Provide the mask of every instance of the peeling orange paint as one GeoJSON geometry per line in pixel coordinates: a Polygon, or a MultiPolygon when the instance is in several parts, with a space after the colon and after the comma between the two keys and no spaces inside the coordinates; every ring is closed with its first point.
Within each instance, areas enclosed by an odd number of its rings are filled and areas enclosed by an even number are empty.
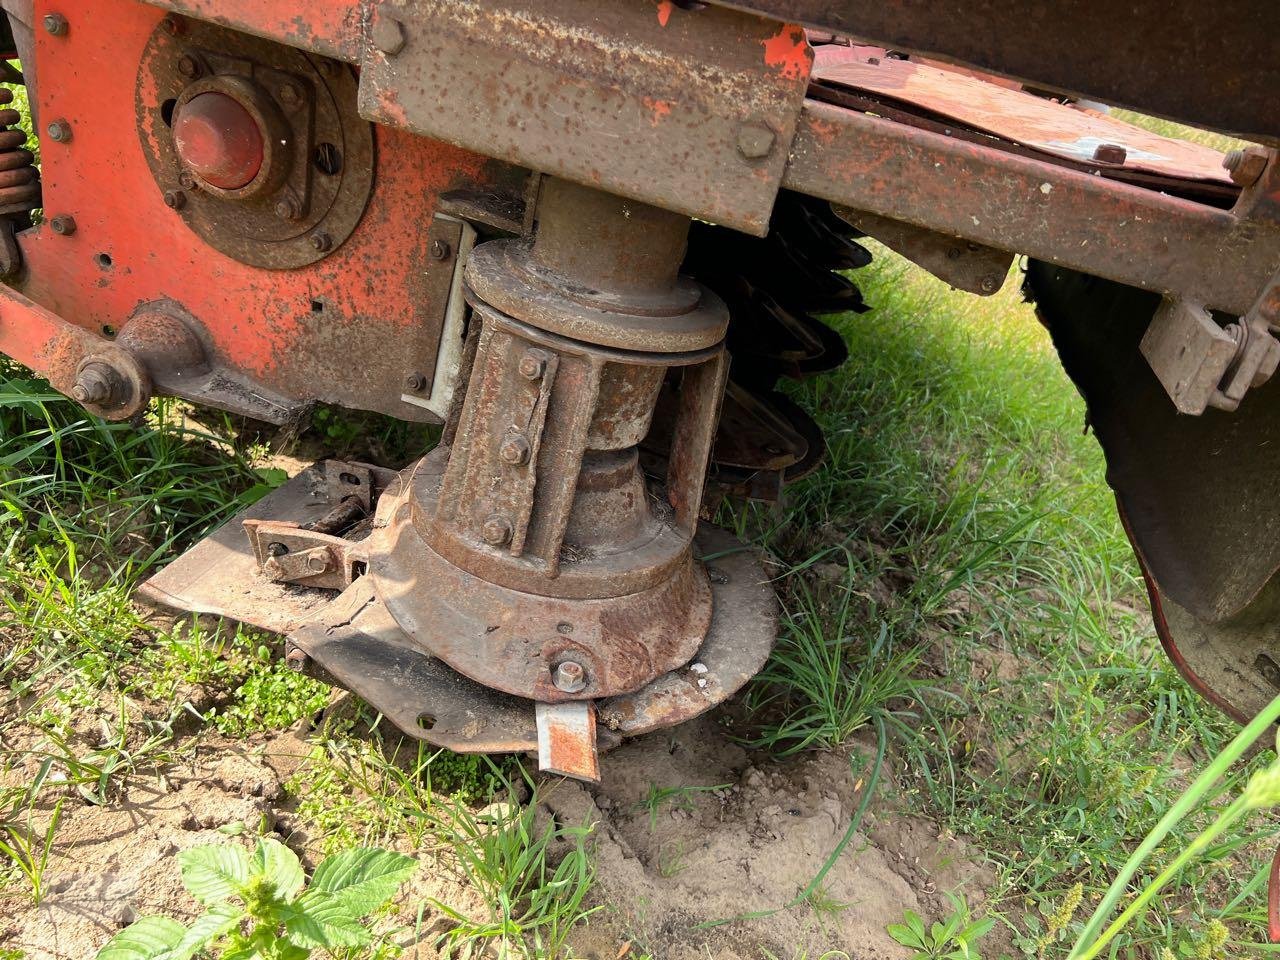
{"type": "Polygon", "coordinates": [[[782,25],[778,33],[762,42],[764,49],[764,60],[767,66],[778,71],[783,78],[791,80],[803,79],[809,75],[814,58],[803,28],[793,24],[782,25]]]}
{"type": "Polygon", "coordinates": [[[659,99],[646,96],[642,98],[642,103],[651,113],[650,122],[652,126],[656,127],[671,114],[674,105],[674,101],[659,99]]]}
{"type": "Polygon", "coordinates": [[[657,5],[657,13],[658,21],[661,27],[666,27],[674,9],[674,2],[671,0],[661,0],[657,5]]]}

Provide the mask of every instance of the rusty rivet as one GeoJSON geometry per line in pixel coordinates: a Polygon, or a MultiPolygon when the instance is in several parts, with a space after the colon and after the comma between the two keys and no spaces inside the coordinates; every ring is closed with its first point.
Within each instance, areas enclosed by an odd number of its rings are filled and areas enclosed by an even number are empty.
{"type": "Polygon", "coordinates": [[[64,120],[55,120],[48,125],[48,131],[49,135],[55,142],[64,143],[69,142],[72,138],[72,128],[68,121],[64,120]]]}
{"type": "Polygon", "coordinates": [[[319,252],[326,252],[332,249],[333,243],[330,235],[322,231],[318,231],[310,235],[309,241],[312,247],[319,252]]]}
{"type": "Polygon", "coordinates": [[[1242,149],[1231,150],[1223,158],[1222,165],[1228,172],[1232,181],[1243,188],[1255,184],[1264,172],[1268,161],[1268,155],[1266,149],[1256,146],[1249,146],[1242,149]]]}
{"type": "Polygon", "coordinates": [[[279,542],[271,542],[268,546],[267,551],[269,556],[278,558],[289,553],[288,547],[284,544],[279,542]]]}
{"type": "Polygon", "coordinates": [[[76,232],[77,226],[73,217],[69,215],[56,215],[50,221],[50,228],[57,234],[64,236],[70,236],[76,232]]]}
{"type": "Polygon", "coordinates": [[[299,208],[297,203],[292,197],[286,196],[278,200],[274,206],[274,213],[278,218],[289,221],[296,220],[300,214],[299,208]]]}
{"type": "Polygon", "coordinates": [[[572,660],[566,660],[556,666],[553,673],[553,682],[558,689],[566,693],[577,693],[585,689],[587,682],[585,668],[579,663],[572,660]]]}
{"type": "Polygon", "coordinates": [[[407,39],[404,24],[400,21],[384,14],[379,14],[375,19],[371,34],[375,47],[389,56],[397,55],[404,47],[407,39]]]}
{"type": "Polygon", "coordinates": [[[1124,164],[1127,158],[1127,149],[1121,145],[1109,143],[1103,143],[1096,146],[1093,156],[1094,160],[1101,163],[1120,165],[1124,164]]]}
{"type": "Polygon", "coordinates": [[[482,536],[486,542],[494,546],[502,546],[509,542],[512,536],[512,523],[505,517],[495,514],[484,521],[481,530],[482,536]]]}
{"type": "Polygon", "coordinates": [[[44,16],[43,21],[44,28],[50,35],[57,36],[64,36],[68,33],[69,25],[66,17],[58,13],[49,13],[44,16]]]}
{"type": "Polygon", "coordinates": [[[71,397],[81,404],[104,405],[111,403],[117,398],[124,385],[117,371],[106,363],[92,362],[85,365],[79,372],[70,392],[71,397]]]}
{"type": "Polygon", "coordinates": [[[196,189],[197,185],[194,175],[189,170],[182,170],[179,175],[179,182],[182,187],[188,190],[192,190],[196,189]]]}
{"type": "Polygon", "coordinates": [[[431,242],[429,250],[430,255],[433,259],[442,261],[448,258],[451,252],[450,244],[444,240],[436,239],[431,242]]]}
{"type": "Polygon", "coordinates": [[[169,190],[164,193],[163,198],[165,205],[174,210],[180,210],[185,206],[187,198],[185,193],[180,190],[169,190]]]}
{"type": "Polygon", "coordinates": [[[422,373],[416,372],[410,374],[406,377],[405,384],[408,390],[412,392],[422,392],[426,387],[427,383],[426,378],[422,373]]]}
{"type": "Polygon", "coordinates": [[[512,465],[522,465],[528,462],[531,451],[530,443],[523,435],[515,434],[506,439],[502,444],[499,450],[499,456],[505,462],[512,465]]]}
{"type": "Polygon", "coordinates": [[[767,156],[772,152],[776,139],[775,133],[769,127],[759,123],[743,123],[738,132],[737,147],[740,154],[747,159],[761,159],[767,156]]]}
{"type": "Polygon", "coordinates": [[[544,359],[531,351],[527,351],[520,359],[518,369],[520,375],[531,381],[538,380],[544,375],[546,364],[544,359]]]}
{"type": "Polygon", "coordinates": [[[187,55],[183,55],[178,62],[178,72],[189,79],[195,79],[201,74],[201,68],[199,63],[193,56],[187,55]]]}

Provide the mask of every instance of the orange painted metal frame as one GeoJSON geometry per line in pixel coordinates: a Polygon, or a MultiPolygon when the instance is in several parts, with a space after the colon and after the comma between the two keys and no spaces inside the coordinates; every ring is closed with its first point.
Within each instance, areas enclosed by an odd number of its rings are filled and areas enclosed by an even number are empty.
{"type": "MultiPolygon", "coordinates": [[[[37,29],[36,70],[41,121],[66,120],[74,132],[69,143],[43,141],[45,223],[18,235],[26,269],[14,285],[35,304],[99,336],[118,329],[139,305],[160,298],[174,299],[206,327],[219,359],[280,394],[390,413],[407,420],[425,417],[423,409],[401,402],[406,352],[426,323],[437,323],[441,304],[424,303],[419,287],[429,255],[426,231],[441,192],[464,187],[482,188],[497,175],[492,161],[449,145],[377,126],[375,188],[359,228],[342,247],[312,267],[271,271],[243,264],[212,249],[163,204],[162,192],[149,171],[137,130],[137,72],[145,44],[165,13],[135,0],[98,0],[80,6],[69,33],[58,37],[37,29]],[[70,237],[54,234],[47,221],[60,213],[73,216],[78,229],[70,237]]],[[[46,0],[37,0],[36,21],[53,8],[46,0]]],[[[317,10],[335,8],[335,4],[316,3],[317,10]]]]}

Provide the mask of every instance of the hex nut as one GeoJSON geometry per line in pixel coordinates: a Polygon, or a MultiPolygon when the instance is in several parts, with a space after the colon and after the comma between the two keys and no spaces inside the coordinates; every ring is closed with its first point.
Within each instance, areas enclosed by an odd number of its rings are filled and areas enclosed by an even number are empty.
{"type": "Polygon", "coordinates": [[[65,16],[58,13],[49,13],[44,16],[43,23],[46,32],[54,36],[65,36],[68,32],[69,28],[69,24],[65,16]]]}
{"type": "Polygon", "coordinates": [[[500,447],[499,455],[502,460],[510,465],[517,466],[527,463],[530,457],[531,451],[530,443],[526,437],[520,434],[515,434],[507,438],[500,447]]]}
{"type": "Polygon", "coordinates": [[[189,79],[195,79],[201,74],[201,68],[199,63],[192,55],[183,55],[178,62],[178,70],[181,75],[189,79]]]}
{"type": "Polygon", "coordinates": [[[277,217],[283,220],[290,221],[295,220],[299,217],[300,213],[298,205],[292,196],[283,196],[274,204],[274,212],[277,217]]]}
{"type": "Polygon", "coordinates": [[[69,236],[75,233],[77,228],[76,222],[72,216],[63,214],[55,216],[50,220],[50,227],[54,233],[63,236],[69,236]]]}
{"type": "Polygon", "coordinates": [[[495,514],[484,521],[481,530],[481,535],[486,542],[494,546],[502,546],[510,542],[513,533],[512,524],[506,517],[495,514]]]}
{"type": "Polygon", "coordinates": [[[101,362],[92,362],[87,364],[78,372],[76,380],[70,391],[71,397],[83,405],[106,406],[117,400],[124,384],[118,372],[108,364],[101,362]]]}
{"type": "Polygon", "coordinates": [[[406,378],[405,383],[406,388],[411,392],[421,392],[425,389],[427,384],[426,377],[422,374],[418,372],[410,373],[406,378]]]}
{"type": "Polygon", "coordinates": [[[1127,149],[1121,145],[1109,143],[1101,143],[1094,149],[1093,159],[1097,162],[1115,165],[1123,165],[1127,159],[1127,149]]]}
{"type": "Polygon", "coordinates": [[[1256,183],[1264,171],[1268,161],[1268,154],[1265,148],[1251,145],[1242,149],[1234,149],[1225,154],[1222,163],[1234,183],[1242,187],[1247,187],[1256,183]]]}
{"type": "Polygon", "coordinates": [[[333,245],[332,239],[330,235],[321,231],[318,231],[310,236],[310,245],[318,252],[324,253],[332,249],[333,245]]]}
{"type": "Polygon", "coordinates": [[[51,139],[59,143],[68,143],[72,138],[72,129],[70,123],[65,120],[55,120],[48,125],[47,131],[51,139]]]}
{"type": "Polygon", "coordinates": [[[581,692],[587,685],[586,671],[581,664],[573,660],[565,660],[558,664],[553,670],[553,682],[557,689],[570,694],[581,692]]]}
{"type": "Polygon", "coordinates": [[[443,261],[447,259],[451,252],[450,246],[445,240],[436,239],[430,244],[429,253],[432,259],[443,261]]]}
{"type": "Polygon", "coordinates": [[[180,190],[169,190],[164,193],[163,199],[166,206],[174,210],[180,210],[186,205],[186,194],[180,190]]]}
{"type": "Polygon", "coordinates": [[[762,123],[749,122],[744,124],[739,128],[737,146],[739,152],[745,159],[756,160],[766,158],[772,151],[777,138],[774,131],[762,123]]]}
{"type": "Polygon", "coordinates": [[[540,379],[545,374],[546,363],[544,359],[532,351],[528,351],[519,359],[518,372],[525,378],[532,381],[540,379]]]}

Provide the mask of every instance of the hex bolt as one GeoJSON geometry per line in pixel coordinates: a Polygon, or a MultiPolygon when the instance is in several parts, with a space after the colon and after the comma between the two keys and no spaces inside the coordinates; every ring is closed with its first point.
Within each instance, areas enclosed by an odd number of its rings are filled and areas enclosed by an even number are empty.
{"type": "Polygon", "coordinates": [[[68,21],[65,16],[58,13],[49,13],[44,16],[43,23],[46,32],[54,36],[64,36],[68,33],[69,25],[68,21]]]}
{"type": "Polygon", "coordinates": [[[108,405],[117,398],[123,386],[123,382],[115,369],[106,363],[92,362],[85,365],[79,372],[70,392],[71,397],[83,405],[108,405]]]}
{"type": "Polygon", "coordinates": [[[376,17],[372,28],[371,35],[374,46],[388,56],[395,56],[404,48],[407,38],[404,24],[400,21],[385,14],[380,14],[376,17]]]}
{"type": "Polygon", "coordinates": [[[539,380],[545,373],[546,363],[544,359],[531,351],[526,351],[519,361],[518,368],[520,375],[531,381],[539,380]]]}
{"type": "Polygon", "coordinates": [[[278,542],[271,542],[266,549],[269,556],[278,558],[289,553],[289,549],[285,544],[278,542]]]}
{"type": "Polygon", "coordinates": [[[586,671],[580,663],[572,660],[565,660],[555,667],[553,673],[553,682],[557,689],[570,694],[581,692],[587,686],[586,671]]]}
{"type": "Polygon", "coordinates": [[[1127,149],[1121,145],[1109,143],[1102,143],[1095,148],[1093,159],[1097,162],[1116,165],[1123,165],[1127,158],[1127,149]]]}
{"type": "Polygon", "coordinates": [[[286,83],[281,86],[277,93],[277,97],[280,103],[286,106],[295,106],[301,102],[301,97],[297,88],[293,84],[286,83]]]}
{"type": "Polygon", "coordinates": [[[429,252],[432,259],[442,261],[447,259],[451,252],[450,244],[444,240],[436,239],[431,242],[429,252]]]}
{"type": "Polygon", "coordinates": [[[72,216],[66,214],[54,216],[50,221],[50,226],[54,233],[63,236],[69,236],[75,233],[77,228],[76,222],[72,216]]]}
{"type": "Polygon", "coordinates": [[[427,384],[426,377],[421,373],[415,372],[410,374],[406,377],[405,384],[406,388],[411,392],[419,393],[425,390],[427,384]]]}
{"type": "Polygon", "coordinates": [[[494,546],[501,546],[507,544],[512,538],[512,523],[505,517],[495,514],[484,521],[481,530],[481,535],[486,542],[494,546]]]}
{"type": "Polygon", "coordinates": [[[515,434],[506,439],[502,444],[499,450],[499,456],[506,463],[518,466],[527,463],[530,457],[531,451],[530,443],[523,435],[515,434]]]}
{"type": "Polygon", "coordinates": [[[297,203],[293,197],[286,196],[279,199],[274,206],[274,213],[279,218],[288,221],[296,220],[300,216],[300,211],[297,203]]]}
{"type": "Polygon", "coordinates": [[[65,120],[55,120],[48,125],[47,131],[49,135],[55,142],[64,143],[69,142],[72,138],[72,129],[70,123],[65,120]]]}
{"type": "Polygon", "coordinates": [[[1003,283],[1004,275],[992,273],[981,278],[980,284],[980,288],[983,293],[991,294],[999,290],[1003,283]]]}
{"type": "Polygon", "coordinates": [[[331,236],[324,232],[318,231],[310,235],[310,245],[318,252],[327,252],[332,249],[333,243],[331,236]]]}
{"type": "Polygon", "coordinates": [[[183,55],[178,62],[178,70],[180,74],[189,79],[195,79],[201,74],[201,68],[199,63],[192,55],[183,55]]]}
{"type": "Polygon", "coordinates": [[[193,190],[197,188],[197,184],[194,176],[189,170],[182,170],[179,175],[179,182],[181,186],[187,190],[193,190]]]}
{"type": "Polygon", "coordinates": [[[165,205],[174,210],[181,210],[186,204],[187,198],[185,193],[180,190],[169,190],[164,193],[163,198],[165,205]]]}
{"type": "Polygon", "coordinates": [[[1242,187],[1251,186],[1258,181],[1265,169],[1268,161],[1267,151],[1263,148],[1251,145],[1242,149],[1234,149],[1225,154],[1222,163],[1234,183],[1242,187]]]}
{"type": "Polygon", "coordinates": [[[774,131],[764,124],[752,122],[743,124],[738,131],[737,147],[740,154],[746,159],[753,160],[765,158],[772,152],[776,139],[774,131]]]}

